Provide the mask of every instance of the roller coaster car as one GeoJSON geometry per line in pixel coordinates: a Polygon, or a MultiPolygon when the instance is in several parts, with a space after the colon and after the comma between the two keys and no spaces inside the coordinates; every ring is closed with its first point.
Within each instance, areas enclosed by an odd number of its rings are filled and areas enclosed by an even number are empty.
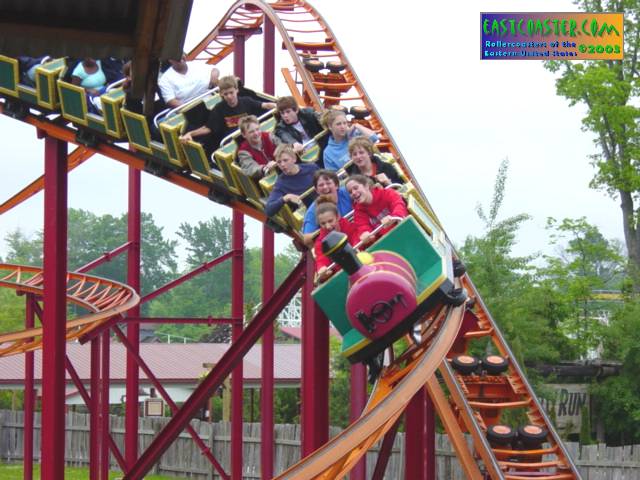
{"type": "Polygon", "coordinates": [[[342,354],[352,363],[369,360],[381,352],[396,340],[409,332],[418,319],[439,303],[459,305],[466,300],[466,291],[454,287],[454,270],[451,251],[441,231],[436,231],[429,235],[413,217],[409,216],[365,251],[358,253],[349,245],[344,234],[334,232],[328,235],[323,242],[323,251],[343,269],[311,293],[314,299],[343,337],[342,354]]]}

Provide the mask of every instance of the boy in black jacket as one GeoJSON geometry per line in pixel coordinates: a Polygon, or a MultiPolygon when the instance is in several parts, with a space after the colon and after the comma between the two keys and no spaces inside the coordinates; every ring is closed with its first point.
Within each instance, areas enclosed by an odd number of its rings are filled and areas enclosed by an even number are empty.
{"type": "MultiPolygon", "coordinates": [[[[323,130],[319,120],[319,113],[310,108],[306,108],[300,109],[292,95],[278,98],[276,105],[280,119],[275,129],[275,135],[282,140],[283,143],[291,144],[298,154],[303,148],[303,144],[307,142],[323,130]]],[[[319,140],[320,152],[318,163],[322,163],[322,150],[326,143],[327,137],[325,136],[319,140]]]]}

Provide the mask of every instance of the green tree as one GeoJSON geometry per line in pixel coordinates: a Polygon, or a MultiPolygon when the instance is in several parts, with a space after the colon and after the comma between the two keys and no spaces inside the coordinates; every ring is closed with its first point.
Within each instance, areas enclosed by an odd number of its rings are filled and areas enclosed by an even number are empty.
{"type": "Polygon", "coordinates": [[[614,311],[609,320],[610,327],[603,331],[603,358],[621,361],[622,367],[619,375],[610,377],[592,387],[592,392],[596,414],[593,418],[598,418],[606,427],[606,440],[608,444],[617,445],[634,444],[640,442],[640,385],[637,380],[640,375],[640,304],[636,299],[626,301],[620,310],[614,311]]]}
{"type": "Polygon", "coordinates": [[[508,169],[508,160],[504,159],[501,163],[497,174],[491,203],[487,214],[480,203],[476,209],[479,218],[484,222],[484,234],[480,237],[468,236],[460,251],[469,271],[485,302],[494,316],[499,319],[503,318],[513,302],[522,273],[528,270],[532,257],[518,257],[512,255],[512,250],[516,243],[516,235],[523,222],[527,221],[531,217],[523,213],[499,221],[498,215],[503,202],[508,169]]]}
{"type": "Polygon", "coordinates": [[[350,414],[350,363],[340,354],[341,346],[341,342],[337,337],[330,336],[330,366],[332,377],[330,383],[329,399],[330,421],[330,425],[345,427],[349,424],[350,414]]]}
{"type": "Polygon", "coordinates": [[[40,235],[34,240],[30,240],[19,228],[14,231],[10,232],[6,235],[5,240],[8,248],[8,252],[6,260],[8,263],[12,263],[26,265],[40,265],[42,261],[42,241],[40,235]]]}
{"type": "Polygon", "coordinates": [[[6,333],[25,329],[24,328],[25,320],[25,297],[16,295],[15,291],[5,288],[0,288],[0,333],[6,333]]]}
{"type": "MultiPolygon", "coordinates": [[[[116,217],[109,215],[98,216],[93,213],[79,209],[68,209],[68,269],[72,271],[79,268],[123,244],[127,241],[127,214],[116,217]]],[[[150,214],[143,213],[141,217],[141,289],[143,295],[160,287],[175,275],[176,263],[174,259],[176,242],[164,239],[161,227],[157,226],[150,214]]],[[[7,262],[41,266],[43,251],[43,231],[37,232],[33,238],[29,238],[18,229],[4,237],[8,247],[7,262]]],[[[90,274],[126,283],[127,267],[126,251],[90,271],[90,274]]],[[[10,331],[16,321],[22,322],[23,314],[16,320],[12,319],[16,308],[22,308],[13,299],[3,305],[5,312],[0,314],[0,330],[10,331]]],[[[70,306],[70,315],[80,314],[82,310],[76,306],[70,306]]],[[[148,306],[143,306],[143,313],[147,311],[148,306]]]]}
{"type": "Polygon", "coordinates": [[[565,297],[567,315],[561,324],[563,332],[574,338],[578,354],[583,356],[598,347],[605,326],[599,319],[596,312],[603,307],[597,300],[597,290],[619,287],[622,273],[622,257],[619,251],[619,245],[604,238],[597,227],[590,224],[583,217],[578,219],[565,219],[559,222],[552,218],[548,218],[548,228],[552,230],[552,244],[559,245],[561,241],[567,243],[560,247],[559,257],[546,257],[547,265],[543,270],[547,284],[553,285],[556,291],[565,297]]]}
{"type": "Polygon", "coordinates": [[[640,288],[640,219],[638,203],[640,190],[639,157],[640,131],[637,123],[640,113],[638,106],[638,55],[640,32],[638,21],[640,13],[640,3],[636,0],[579,0],[575,3],[585,12],[624,12],[624,59],[601,61],[546,61],[546,68],[559,75],[556,81],[557,93],[568,99],[571,106],[581,104],[587,106],[587,112],[582,121],[584,130],[593,132],[598,150],[591,158],[596,171],[590,186],[606,191],[611,196],[620,200],[625,240],[632,276],[636,290],[640,288]]]}
{"type": "MultiPolygon", "coordinates": [[[[506,336],[514,354],[522,364],[555,361],[572,352],[568,347],[568,339],[558,334],[557,327],[566,315],[562,297],[549,285],[540,282],[536,269],[530,265],[535,256],[514,256],[512,252],[517,242],[516,238],[521,225],[530,218],[524,213],[499,220],[499,213],[504,200],[509,161],[505,160],[500,165],[495,182],[492,200],[487,214],[480,204],[476,212],[485,225],[483,235],[477,237],[469,236],[460,250],[460,254],[484,302],[506,336]]],[[[488,345],[483,341],[474,347],[474,353],[481,354],[488,345]]]]}
{"type": "MultiPolygon", "coordinates": [[[[93,213],[80,209],[68,209],[68,270],[75,270],[123,244],[127,241],[127,214],[116,217],[109,215],[98,216],[93,213]]],[[[161,228],[156,225],[151,214],[143,213],[141,221],[142,259],[141,265],[142,287],[143,294],[152,291],[165,283],[175,274],[176,264],[174,259],[176,242],[164,239],[161,228]]],[[[34,239],[27,238],[21,231],[17,230],[7,235],[6,240],[8,247],[7,261],[35,265],[42,265],[43,231],[37,232],[34,239]]],[[[126,252],[94,269],[89,273],[122,282],[126,282],[126,252]]]]}
{"type": "Polygon", "coordinates": [[[275,423],[295,424],[300,422],[300,390],[297,388],[276,388],[274,394],[274,417],[275,423]]]}
{"type": "Polygon", "coordinates": [[[180,225],[177,233],[187,244],[186,248],[189,253],[186,260],[187,264],[192,268],[214,259],[229,251],[231,247],[231,241],[232,223],[230,219],[221,217],[213,217],[210,219],[193,226],[185,222],[180,225]]]}
{"type": "MultiPolygon", "coordinates": [[[[231,258],[167,293],[152,302],[151,311],[153,316],[164,317],[205,317],[209,316],[218,317],[230,316],[231,310],[231,258]]],[[[231,248],[231,238],[232,224],[230,219],[213,217],[211,219],[192,225],[186,222],[180,225],[178,235],[186,243],[187,257],[187,272],[228,252],[231,248]]],[[[245,248],[244,263],[244,311],[247,318],[251,317],[261,302],[262,282],[261,276],[262,262],[262,250],[258,248],[245,248]]],[[[229,334],[227,326],[213,327],[199,325],[174,325],[164,324],[157,331],[161,333],[173,334],[206,341],[226,341],[229,334]]],[[[292,247],[287,247],[284,252],[276,255],[275,262],[275,277],[277,285],[285,278],[298,261],[300,254],[292,247]]]]}

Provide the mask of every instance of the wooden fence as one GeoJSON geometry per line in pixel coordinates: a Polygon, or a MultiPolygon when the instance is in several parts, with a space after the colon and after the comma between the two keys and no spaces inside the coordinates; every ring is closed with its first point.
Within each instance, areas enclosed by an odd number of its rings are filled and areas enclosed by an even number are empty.
{"type": "MultiPolygon", "coordinates": [[[[579,468],[584,480],[640,480],[640,445],[620,447],[607,447],[603,445],[580,446],[575,443],[566,443],[567,447],[579,468]]],[[[153,473],[203,480],[219,479],[188,434],[182,433],[154,467],[153,473]]],[[[69,466],[87,466],[89,459],[89,415],[69,412],[66,417],[66,461],[69,466]]],[[[0,411],[0,460],[10,462],[20,462],[23,457],[23,412],[0,411]]],[[[300,425],[275,425],[275,472],[279,473],[299,459],[300,425]]],[[[226,423],[208,423],[195,420],[192,425],[225,469],[229,468],[230,425],[226,423]]],[[[245,423],[244,428],[244,479],[258,479],[260,466],[260,425],[245,423]]],[[[438,480],[464,480],[464,476],[446,435],[437,435],[436,444],[438,480]]],[[[402,434],[397,434],[385,479],[395,480],[404,478],[404,442],[402,434]]],[[[139,441],[140,452],[144,450],[169,419],[157,419],[141,418],[140,422],[139,441]]],[[[111,416],[111,433],[118,447],[123,451],[124,417],[111,416]]],[[[39,431],[40,415],[36,413],[35,424],[34,453],[39,460],[40,444],[39,431]]],[[[367,455],[367,472],[373,472],[377,453],[375,448],[367,455]]],[[[331,435],[338,433],[340,429],[332,428],[331,435]]],[[[114,469],[119,469],[112,459],[114,469]]]]}

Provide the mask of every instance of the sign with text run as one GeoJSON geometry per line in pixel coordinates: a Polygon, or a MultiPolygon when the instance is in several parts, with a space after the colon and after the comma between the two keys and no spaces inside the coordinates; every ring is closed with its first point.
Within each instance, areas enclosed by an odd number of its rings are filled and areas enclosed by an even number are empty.
{"type": "Polygon", "coordinates": [[[582,412],[589,414],[590,398],[588,391],[588,385],[584,384],[546,384],[545,387],[549,389],[551,394],[544,398],[540,399],[543,408],[555,421],[555,427],[565,435],[575,433],[579,433],[582,419],[582,412]],[[586,406],[586,411],[582,410],[586,406]]]}
{"type": "Polygon", "coordinates": [[[623,59],[623,13],[534,13],[481,13],[481,60],[596,60],[600,59],[613,60],[623,59]]]}

